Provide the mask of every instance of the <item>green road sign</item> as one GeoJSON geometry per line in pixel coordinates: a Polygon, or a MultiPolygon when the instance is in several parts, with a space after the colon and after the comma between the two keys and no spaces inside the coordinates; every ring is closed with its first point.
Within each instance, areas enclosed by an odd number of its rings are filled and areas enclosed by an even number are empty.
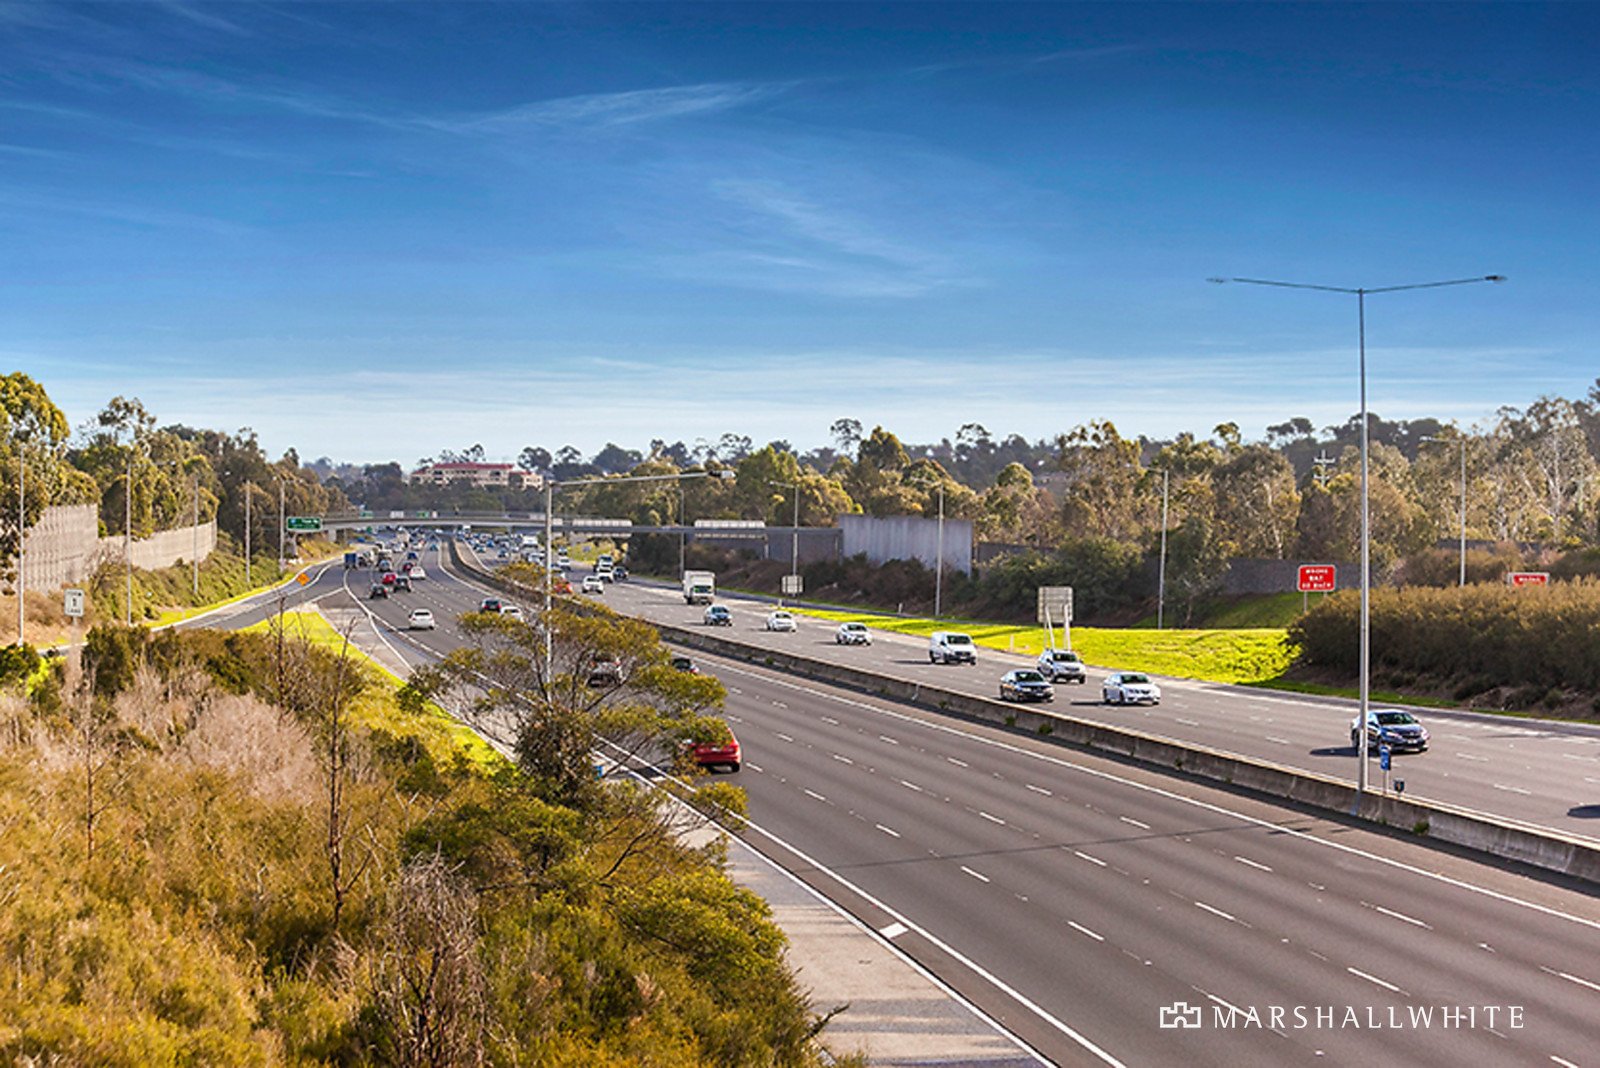
{"type": "Polygon", "coordinates": [[[286,518],[285,525],[286,530],[292,532],[320,532],[322,528],[322,518],[313,516],[291,516],[286,518]]]}

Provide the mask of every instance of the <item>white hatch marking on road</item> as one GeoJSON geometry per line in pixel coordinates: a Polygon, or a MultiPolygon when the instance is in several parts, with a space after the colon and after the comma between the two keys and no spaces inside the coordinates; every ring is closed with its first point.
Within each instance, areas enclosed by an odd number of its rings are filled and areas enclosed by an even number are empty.
{"type": "Polygon", "coordinates": [[[880,929],[879,934],[888,939],[894,939],[907,932],[910,929],[903,924],[898,922],[894,922],[880,929]]]}
{"type": "Polygon", "coordinates": [[[1566,972],[1556,970],[1541,966],[1541,970],[1578,985],[1600,992],[1600,984],[1566,972]]]}
{"type": "Polygon", "coordinates": [[[762,767],[756,764],[746,761],[744,766],[759,773],[764,770],[762,767]]]}
{"type": "Polygon", "coordinates": [[[1025,784],[1026,789],[1047,796],[1053,796],[1053,792],[1048,789],[1036,786],[1032,784],[1025,784]]]}
{"type": "Polygon", "coordinates": [[[1563,1068],[1580,1068],[1580,1066],[1570,1061],[1556,1055],[1552,1054],[1550,1060],[1563,1068]]]}
{"type": "Polygon", "coordinates": [[[777,732],[775,736],[784,741],[793,743],[795,739],[793,737],[781,732],[777,732]]]}
{"type": "Polygon", "coordinates": [[[1588,762],[1592,763],[1597,758],[1580,754],[1564,753],[1560,755],[1566,759],[1588,762]]]}
{"type": "Polygon", "coordinates": [[[957,766],[965,768],[970,767],[969,764],[961,760],[951,757],[946,757],[947,762],[957,766]]]}
{"type": "Polygon", "coordinates": [[[1222,910],[1209,905],[1204,902],[1194,900],[1193,904],[1197,907],[1212,914],[1231,922],[1237,923],[1241,922],[1236,917],[1222,910]]]}
{"type": "Polygon", "coordinates": [[[1074,854],[1080,858],[1101,867],[1107,867],[1107,863],[1100,859],[1080,851],[1075,850],[1074,854]]]}
{"type": "Polygon", "coordinates": [[[1184,725],[1194,727],[1200,726],[1200,722],[1179,717],[1175,717],[1175,722],[1184,725]]]}
{"type": "Polygon", "coordinates": [[[821,716],[820,718],[822,722],[835,726],[840,725],[840,721],[832,717],[826,716],[821,716]]]}
{"type": "Polygon", "coordinates": [[[803,792],[807,795],[818,801],[823,802],[827,801],[826,797],[809,789],[803,789],[803,792]]]}
{"type": "Polygon", "coordinates": [[[899,745],[900,743],[894,738],[881,734],[877,737],[881,740],[893,745],[899,745]]]}
{"type": "Polygon", "coordinates": [[[1235,855],[1233,859],[1238,862],[1259,870],[1271,873],[1274,869],[1267,865],[1263,864],[1242,856],[1235,855]]]}
{"type": "Polygon", "coordinates": [[[1288,739],[1274,736],[1263,736],[1267,741],[1278,744],[1285,745],[1289,745],[1293,743],[1288,739]]]}
{"type": "Polygon", "coordinates": [[[744,692],[740,688],[734,687],[728,687],[728,693],[736,695],[740,695],[744,692]]]}
{"type": "Polygon", "coordinates": [[[894,838],[900,838],[901,836],[898,832],[888,827],[881,824],[875,824],[876,829],[894,838]]]}
{"type": "Polygon", "coordinates": [[[1003,819],[992,815],[986,812],[980,810],[978,814],[980,817],[1000,825],[1006,825],[1006,821],[1003,819]]]}
{"type": "Polygon", "coordinates": [[[1105,942],[1104,937],[1090,929],[1075,922],[1068,920],[1068,925],[1079,932],[1097,941],[1105,942]]]}
{"type": "Polygon", "coordinates": [[[961,870],[971,876],[985,883],[991,882],[990,878],[964,865],[961,868],[961,870]]]}
{"type": "Polygon", "coordinates": [[[921,787],[911,782],[901,779],[899,784],[918,792],[924,792],[921,787]]]}
{"type": "Polygon", "coordinates": [[[1207,993],[1206,997],[1229,1010],[1234,1019],[1245,1017],[1249,1015],[1243,1010],[1220,997],[1216,995],[1207,993]]]}
{"type": "Polygon", "coordinates": [[[1147,830],[1151,829],[1150,825],[1141,821],[1125,816],[1119,816],[1119,821],[1132,825],[1141,829],[1147,830]]]}
{"type": "Polygon", "coordinates": [[[1406,993],[1401,988],[1377,977],[1353,967],[1347,967],[1347,972],[1396,993],[1406,993]]]}
{"type": "Polygon", "coordinates": [[[1460,759],[1477,762],[1489,762],[1489,758],[1477,755],[1465,753],[1456,753],[1455,756],[1460,759]]]}
{"type": "Polygon", "coordinates": [[[1396,911],[1375,904],[1366,903],[1377,912],[1406,923],[1428,930],[1432,930],[1432,926],[1425,922],[1396,911]]]}
{"type": "Polygon", "coordinates": [[[771,704],[775,707],[786,709],[789,707],[786,703],[777,700],[773,700],[771,704]]]}
{"type": "Polygon", "coordinates": [[[849,758],[839,754],[831,754],[832,759],[852,766],[855,762],[849,758]]]}
{"type": "Polygon", "coordinates": [[[1496,952],[1488,943],[1484,942],[1478,943],[1478,947],[1488,952],[1492,953],[1496,952]]]}
{"type": "Polygon", "coordinates": [[[1532,791],[1519,787],[1497,783],[1493,783],[1493,788],[1507,792],[1511,792],[1521,795],[1531,795],[1532,791]]]}

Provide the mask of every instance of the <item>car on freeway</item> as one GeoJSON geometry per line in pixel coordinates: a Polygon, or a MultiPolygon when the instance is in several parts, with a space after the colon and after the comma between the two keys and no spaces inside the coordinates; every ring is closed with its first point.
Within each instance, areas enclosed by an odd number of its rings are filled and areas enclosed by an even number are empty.
{"type": "Polygon", "coordinates": [[[393,585],[395,592],[412,592],[412,586],[409,575],[400,575],[395,578],[393,585]]]}
{"type": "Polygon", "coordinates": [[[520,622],[525,621],[525,617],[523,611],[519,606],[512,604],[503,604],[499,610],[500,615],[514,619],[520,622]]]}
{"type": "Polygon", "coordinates": [[[670,663],[672,668],[679,671],[690,674],[698,674],[698,669],[693,660],[689,656],[683,655],[672,656],[670,663]]]}
{"type": "Polygon", "coordinates": [[[837,629],[835,635],[836,643],[842,645],[871,645],[871,634],[864,624],[857,622],[847,622],[841,624],[837,629]]]}
{"type": "Polygon", "coordinates": [[[691,758],[699,766],[708,768],[725,767],[735,774],[739,771],[742,763],[742,751],[736,736],[729,730],[723,738],[717,741],[692,743],[690,749],[691,758]]]}
{"type": "Polygon", "coordinates": [[[574,592],[574,588],[570,582],[563,578],[556,580],[553,584],[553,589],[556,594],[571,596],[574,592]]]}
{"type": "Polygon", "coordinates": [[[775,632],[793,632],[797,630],[797,624],[792,614],[781,609],[768,613],[765,624],[765,630],[775,632]]]}
{"type": "Polygon", "coordinates": [[[389,587],[380,582],[372,584],[369,594],[369,599],[384,599],[388,598],[390,594],[389,587]]]}
{"type": "Polygon", "coordinates": [[[1041,672],[1033,669],[1017,669],[1004,673],[999,682],[999,698],[1004,701],[1052,701],[1054,697],[1053,687],[1041,672]]]}
{"type": "Polygon", "coordinates": [[[412,566],[409,572],[409,577],[413,582],[426,580],[428,577],[424,568],[419,564],[412,566]]]}
{"type": "Polygon", "coordinates": [[[431,611],[425,608],[413,609],[408,618],[408,629],[415,630],[434,630],[436,626],[434,617],[431,611]]]}
{"type": "MultiPolygon", "coordinates": [[[[1428,732],[1412,714],[1402,709],[1382,708],[1368,710],[1367,719],[1368,753],[1375,753],[1380,746],[1387,746],[1392,750],[1423,752],[1427,749],[1429,738],[1428,732]]],[[[1350,741],[1353,749],[1359,749],[1360,743],[1359,714],[1350,724],[1350,741]]]]}
{"type": "Polygon", "coordinates": [[[597,594],[603,594],[605,590],[603,578],[597,574],[593,574],[582,577],[581,585],[581,591],[586,594],[594,593],[597,594]]]}
{"type": "Polygon", "coordinates": [[[1144,673],[1136,672],[1117,672],[1107,676],[1102,685],[1102,699],[1104,703],[1111,704],[1148,703],[1152,705],[1160,704],[1161,692],[1159,686],[1144,673]]]}
{"type": "Polygon", "coordinates": [[[393,570],[393,565],[391,559],[386,557],[379,557],[376,562],[376,569],[382,572],[388,572],[393,570]]]}
{"type": "Polygon", "coordinates": [[[1086,684],[1087,678],[1086,670],[1082,661],[1078,654],[1069,650],[1055,649],[1045,649],[1037,660],[1037,670],[1053,683],[1062,682],[1086,684]]]}
{"type": "Polygon", "coordinates": [[[498,613],[502,611],[504,603],[501,599],[492,597],[484,598],[481,602],[478,611],[485,613],[498,613]]]}
{"type": "Polygon", "coordinates": [[[601,657],[593,662],[589,669],[587,677],[587,685],[596,688],[618,686],[622,684],[622,670],[620,662],[613,658],[607,657],[601,657]]]}
{"type": "Polygon", "coordinates": [[[391,570],[385,570],[381,577],[382,584],[390,586],[394,585],[397,580],[397,575],[391,570]]]}
{"type": "Polygon", "coordinates": [[[628,579],[629,575],[628,569],[623,565],[617,564],[612,567],[612,577],[613,581],[624,581],[628,579]]]}
{"type": "Polygon", "coordinates": [[[597,564],[594,570],[593,574],[604,581],[614,581],[614,566],[610,564],[597,564]]]}
{"type": "Polygon", "coordinates": [[[930,634],[928,654],[931,663],[965,663],[976,664],[976,646],[970,636],[961,632],[949,632],[940,631],[930,634]]]}
{"type": "Polygon", "coordinates": [[[703,624],[710,626],[732,626],[732,613],[726,606],[714,604],[706,607],[703,617],[703,624]]]}

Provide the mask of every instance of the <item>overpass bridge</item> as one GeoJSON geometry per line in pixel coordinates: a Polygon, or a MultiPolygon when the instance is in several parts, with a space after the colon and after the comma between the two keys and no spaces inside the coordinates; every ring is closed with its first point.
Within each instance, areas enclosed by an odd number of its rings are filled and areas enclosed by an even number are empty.
{"type": "MultiPolygon", "coordinates": [[[[329,514],[310,518],[319,519],[321,530],[337,535],[380,528],[466,528],[542,534],[547,523],[543,511],[517,512],[450,512],[418,510],[329,514]]],[[[559,535],[606,535],[623,538],[636,534],[661,534],[708,540],[765,540],[769,530],[788,532],[793,528],[769,528],[763,521],[707,519],[697,520],[694,524],[660,525],[636,524],[627,519],[557,514],[551,516],[551,527],[559,535]]]]}

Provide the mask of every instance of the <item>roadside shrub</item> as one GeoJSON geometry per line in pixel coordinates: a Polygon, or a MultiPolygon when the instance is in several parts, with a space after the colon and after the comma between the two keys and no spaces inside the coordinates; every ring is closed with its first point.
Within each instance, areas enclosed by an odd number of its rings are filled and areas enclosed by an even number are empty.
{"type": "MultiPolygon", "coordinates": [[[[1371,647],[1373,668],[1391,674],[1405,672],[1433,677],[1469,679],[1474,687],[1487,676],[1496,685],[1520,687],[1511,700],[1522,707],[1538,705],[1552,687],[1592,691],[1600,688],[1600,581],[1584,579],[1516,590],[1498,583],[1456,588],[1374,589],[1371,599],[1371,647]]],[[[1320,603],[1290,627],[1290,640],[1299,646],[1303,663],[1353,674],[1359,667],[1359,594],[1343,590],[1320,603]]]]}

